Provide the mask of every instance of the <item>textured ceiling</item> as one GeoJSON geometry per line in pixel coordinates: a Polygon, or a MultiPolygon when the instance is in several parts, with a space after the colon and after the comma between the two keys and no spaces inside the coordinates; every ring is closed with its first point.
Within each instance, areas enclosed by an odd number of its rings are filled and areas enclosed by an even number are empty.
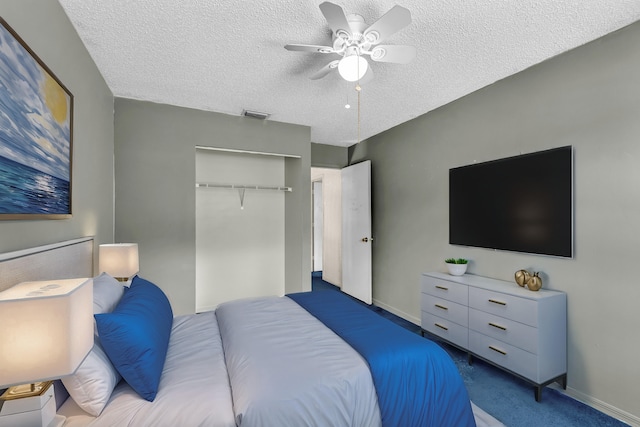
{"type": "MultiPolygon", "coordinates": [[[[328,45],[331,40],[331,32],[318,6],[323,0],[269,0],[237,1],[209,0],[59,0],[115,96],[150,101],[238,115],[245,109],[271,113],[270,120],[311,126],[311,142],[348,146],[358,141],[357,97],[353,84],[342,80],[335,72],[320,80],[311,80],[307,77],[337,57],[332,55],[286,51],[283,46],[289,43],[328,45]],[[353,107],[345,110],[347,99],[353,107]]],[[[362,85],[360,139],[365,139],[418,116],[519,71],[616,30],[640,19],[640,0],[404,0],[396,1],[331,0],[343,7],[346,13],[358,13],[370,25],[397,3],[411,10],[412,24],[385,40],[385,44],[407,44],[417,47],[417,57],[409,64],[372,63],[375,79],[362,85]]]]}

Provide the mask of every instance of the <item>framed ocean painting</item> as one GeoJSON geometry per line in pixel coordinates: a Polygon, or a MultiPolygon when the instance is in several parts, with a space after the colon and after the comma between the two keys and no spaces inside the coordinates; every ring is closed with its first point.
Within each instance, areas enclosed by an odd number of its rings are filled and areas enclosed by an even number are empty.
{"type": "Polygon", "coordinates": [[[0,220],[47,219],[63,219],[71,217],[73,96],[48,68],[4,20],[0,17],[0,220]]]}

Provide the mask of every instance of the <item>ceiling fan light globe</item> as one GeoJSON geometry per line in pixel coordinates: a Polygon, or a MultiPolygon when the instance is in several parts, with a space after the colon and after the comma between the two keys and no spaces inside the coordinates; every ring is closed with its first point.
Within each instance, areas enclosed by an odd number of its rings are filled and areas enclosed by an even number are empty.
{"type": "Polygon", "coordinates": [[[346,56],[338,62],[338,70],[341,77],[347,81],[352,82],[360,80],[364,76],[367,71],[368,67],[367,61],[363,57],[356,55],[346,56]]]}

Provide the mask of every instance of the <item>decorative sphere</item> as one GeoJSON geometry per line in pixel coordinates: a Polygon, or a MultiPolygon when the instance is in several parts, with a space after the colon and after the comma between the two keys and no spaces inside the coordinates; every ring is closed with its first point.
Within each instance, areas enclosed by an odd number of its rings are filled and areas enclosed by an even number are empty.
{"type": "Polygon", "coordinates": [[[515,274],[515,280],[518,285],[522,287],[526,284],[531,276],[529,272],[525,270],[517,270],[515,274]]]}
{"type": "Polygon", "coordinates": [[[527,286],[529,290],[534,291],[538,291],[542,286],[542,281],[541,279],[538,275],[538,273],[534,273],[534,275],[529,278],[526,283],[527,286]]]}

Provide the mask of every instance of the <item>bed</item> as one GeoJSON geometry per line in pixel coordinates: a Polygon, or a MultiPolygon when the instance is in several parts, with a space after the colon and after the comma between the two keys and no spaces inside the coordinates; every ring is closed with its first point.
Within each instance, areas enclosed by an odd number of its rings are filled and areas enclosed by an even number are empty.
{"type": "MultiPolygon", "coordinates": [[[[104,273],[94,277],[94,307],[97,334],[94,347],[74,376],[64,378],[57,387],[71,394],[70,398],[59,397],[59,413],[65,417],[64,427],[128,425],[133,426],[394,426],[428,425],[439,426],[497,426],[502,425],[471,403],[454,363],[439,346],[392,323],[340,292],[329,291],[244,299],[222,304],[213,312],[173,317],[167,298],[158,286],[138,276],[127,288],[104,273]],[[141,330],[130,332],[130,325],[135,325],[141,330]]],[[[87,258],[86,265],[93,265],[90,239],[77,239],[69,244],[39,252],[41,257],[55,259],[57,278],[77,277],[80,257],[87,258]],[[79,256],[75,251],[69,272],[60,267],[59,252],[72,250],[77,244],[84,247],[79,256]]],[[[8,271],[16,271],[15,262],[31,254],[21,253],[0,257],[0,278],[8,271]]],[[[46,261],[41,261],[38,274],[47,278],[46,261]]],[[[21,273],[19,281],[38,280],[21,273]]],[[[12,285],[2,280],[0,290],[12,285]]]]}

